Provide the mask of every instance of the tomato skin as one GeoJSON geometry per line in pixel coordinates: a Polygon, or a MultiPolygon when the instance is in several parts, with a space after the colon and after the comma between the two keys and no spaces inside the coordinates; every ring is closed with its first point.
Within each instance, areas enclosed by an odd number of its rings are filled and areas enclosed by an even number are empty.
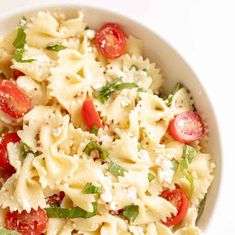
{"type": "Polygon", "coordinates": [[[168,129],[172,137],[176,140],[183,143],[189,143],[196,140],[200,139],[203,135],[205,131],[204,129],[204,125],[201,116],[196,112],[184,112],[179,114],[170,122],[169,127],[168,129]]]}
{"type": "Polygon", "coordinates": [[[0,143],[0,167],[4,169],[6,171],[12,171],[14,169],[10,163],[9,161],[9,157],[7,151],[7,144],[11,142],[14,143],[16,143],[20,141],[20,139],[16,132],[11,132],[13,133],[6,134],[2,139],[0,143]]]}
{"type": "Polygon", "coordinates": [[[32,209],[28,214],[25,210],[20,213],[18,211],[10,212],[10,211],[6,214],[5,218],[5,222],[6,226],[8,229],[17,231],[23,235],[40,235],[46,231],[46,229],[48,218],[46,212],[42,209],[40,208],[37,210],[32,209]]]}
{"type": "Polygon", "coordinates": [[[65,195],[66,194],[62,191],[60,191],[59,194],[54,194],[46,198],[47,205],[48,204],[60,204],[62,201],[65,195]]]}
{"type": "Polygon", "coordinates": [[[95,125],[100,128],[104,127],[103,126],[101,122],[100,118],[96,110],[92,100],[91,99],[87,99],[83,102],[82,109],[82,113],[83,119],[88,128],[90,129],[95,125]]]}
{"type": "Polygon", "coordinates": [[[12,72],[12,76],[16,81],[18,77],[26,75],[24,73],[16,69],[13,69],[12,72]]]}
{"type": "Polygon", "coordinates": [[[14,167],[10,168],[12,169],[4,170],[2,176],[4,180],[4,181],[8,181],[6,180],[11,177],[16,171],[14,167]]]}
{"type": "Polygon", "coordinates": [[[0,108],[1,110],[12,118],[16,119],[21,117],[29,111],[31,107],[31,101],[28,95],[12,81],[8,80],[0,80],[0,108]]]}
{"type": "Polygon", "coordinates": [[[95,41],[97,47],[101,54],[110,59],[114,59],[119,57],[125,53],[126,45],[126,37],[124,32],[119,25],[118,25],[114,23],[107,23],[103,25],[97,30],[95,41]]]}
{"type": "Polygon", "coordinates": [[[174,226],[182,222],[184,219],[187,213],[189,206],[189,202],[188,198],[186,194],[181,188],[178,187],[173,190],[168,189],[164,190],[160,196],[167,200],[175,206],[177,210],[177,214],[175,215],[173,215],[169,218],[167,218],[166,222],[161,222],[167,226],[174,226]]]}

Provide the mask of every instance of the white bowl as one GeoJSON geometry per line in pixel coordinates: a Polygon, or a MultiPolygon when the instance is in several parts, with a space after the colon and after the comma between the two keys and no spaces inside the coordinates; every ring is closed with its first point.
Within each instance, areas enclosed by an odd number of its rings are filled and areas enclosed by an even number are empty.
{"type": "Polygon", "coordinates": [[[212,106],[202,85],[197,78],[195,74],[188,65],[175,50],[171,47],[162,39],[152,31],[140,23],[119,14],[101,9],[73,3],[67,3],[41,4],[29,6],[23,8],[19,8],[0,16],[0,28],[1,36],[3,36],[10,32],[15,28],[22,16],[31,16],[36,14],[40,10],[54,11],[55,10],[61,10],[67,15],[72,17],[77,15],[78,10],[84,9],[85,13],[85,20],[91,28],[96,28],[104,22],[115,22],[119,24],[124,28],[125,32],[129,33],[143,40],[145,49],[145,56],[149,58],[160,66],[165,77],[164,88],[165,91],[169,92],[176,82],[182,82],[191,92],[195,101],[197,110],[204,115],[208,124],[209,134],[208,151],[211,153],[216,164],[215,177],[214,181],[209,190],[207,201],[203,214],[198,222],[198,226],[205,232],[213,213],[216,209],[216,203],[219,193],[222,165],[220,136],[216,119],[212,106]]]}

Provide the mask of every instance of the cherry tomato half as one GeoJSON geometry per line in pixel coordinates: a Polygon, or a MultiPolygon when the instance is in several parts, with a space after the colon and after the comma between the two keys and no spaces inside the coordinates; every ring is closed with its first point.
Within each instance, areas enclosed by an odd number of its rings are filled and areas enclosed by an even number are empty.
{"type": "Polygon", "coordinates": [[[59,194],[54,194],[46,198],[47,205],[48,204],[60,204],[62,201],[65,195],[66,194],[62,191],[60,191],[59,194]]]}
{"type": "Polygon", "coordinates": [[[20,213],[17,211],[12,212],[8,212],[5,217],[6,228],[17,231],[23,235],[39,235],[45,232],[46,230],[47,222],[48,218],[46,213],[44,209],[39,208],[38,210],[34,210],[32,209],[28,214],[25,210],[20,213]]]}
{"type": "Polygon", "coordinates": [[[96,110],[92,100],[91,99],[87,99],[83,102],[82,109],[82,115],[85,123],[90,130],[94,125],[95,125],[100,128],[104,127],[103,126],[101,122],[100,118],[96,110]]]}
{"type": "Polygon", "coordinates": [[[126,45],[126,37],[124,31],[117,24],[113,23],[108,23],[103,25],[97,30],[95,41],[99,51],[103,55],[108,58],[113,59],[118,57],[124,54],[125,53],[126,45]]]}
{"type": "Polygon", "coordinates": [[[0,80],[0,109],[11,117],[14,118],[19,118],[21,117],[29,111],[31,107],[31,101],[28,95],[12,81],[6,80],[0,80]]]}
{"type": "Polygon", "coordinates": [[[26,75],[24,73],[16,69],[13,69],[12,72],[12,76],[16,81],[18,77],[26,75]]]}
{"type": "Polygon", "coordinates": [[[204,125],[200,115],[196,112],[184,112],[179,114],[170,122],[169,127],[169,131],[173,138],[178,141],[184,143],[189,143],[196,140],[200,139],[203,136],[204,132],[204,125]]]}
{"type": "Polygon", "coordinates": [[[179,188],[175,188],[174,190],[170,190],[168,189],[163,191],[161,195],[159,195],[167,200],[176,207],[177,211],[177,214],[175,215],[171,215],[173,216],[169,218],[168,217],[166,222],[162,222],[167,226],[174,226],[182,222],[186,215],[189,207],[189,201],[186,194],[183,190],[179,188]]]}
{"type": "Polygon", "coordinates": [[[12,167],[14,169],[10,163],[9,160],[9,158],[7,150],[7,144],[11,142],[14,143],[16,143],[20,141],[20,139],[16,132],[11,133],[7,134],[2,138],[2,139],[0,143],[0,167],[4,169],[5,171],[5,172],[9,170],[9,172],[12,171],[12,167]]]}
{"type": "Polygon", "coordinates": [[[10,169],[4,170],[2,174],[2,176],[4,180],[4,181],[8,181],[6,180],[11,177],[16,171],[14,167],[13,167],[10,169]]]}

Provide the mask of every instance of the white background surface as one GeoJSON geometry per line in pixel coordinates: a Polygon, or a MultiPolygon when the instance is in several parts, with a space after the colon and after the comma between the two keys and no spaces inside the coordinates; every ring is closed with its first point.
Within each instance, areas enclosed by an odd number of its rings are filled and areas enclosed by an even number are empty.
{"type": "MultiPolygon", "coordinates": [[[[80,0],[74,1],[88,5],[98,6],[113,10],[139,20],[156,32],[173,46],[184,58],[190,65],[196,73],[207,91],[210,99],[214,105],[220,127],[223,145],[223,176],[219,201],[216,206],[216,209],[209,226],[206,235],[235,235],[235,224],[234,217],[235,205],[234,201],[235,161],[235,153],[232,147],[234,142],[234,128],[235,88],[235,20],[235,0],[80,0]]],[[[20,6],[37,3],[46,2],[58,2],[61,0],[0,0],[0,13],[20,6]]]]}

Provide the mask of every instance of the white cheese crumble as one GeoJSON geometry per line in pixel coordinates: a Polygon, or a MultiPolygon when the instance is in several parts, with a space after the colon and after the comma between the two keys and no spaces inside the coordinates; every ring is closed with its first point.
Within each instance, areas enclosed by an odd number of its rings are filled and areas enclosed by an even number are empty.
{"type": "Polygon", "coordinates": [[[144,235],[144,232],[142,228],[137,226],[129,226],[129,231],[134,235],[144,235]]]}
{"type": "Polygon", "coordinates": [[[148,151],[147,151],[143,149],[141,149],[138,153],[139,160],[140,159],[144,161],[149,162],[150,160],[149,154],[148,151]]]}
{"type": "Polygon", "coordinates": [[[161,183],[165,183],[170,184],[174,175],[173,165],[170,159],[165,155],[160,155],[156,158],[155,162],[158,167],[159,167],[157,173],[158,178],[161,183]]]}
{"type": "Polygon", "coordinates": [[[131,198],[132,199],[136,199],[137,197],[137,191],[135,187],[133,186],[131,187],[130,187],[125,190],[124,191],[127,197],[131,198]]]}
{"type": "Polygon", "coordinates": [[[103,193],[99,196],[101,196],[101,200],[103,200],[103,201],[108,203],[112,201],[112,195],[111,188],[108,186],[104,185],[103,188],[103,193]]]}

